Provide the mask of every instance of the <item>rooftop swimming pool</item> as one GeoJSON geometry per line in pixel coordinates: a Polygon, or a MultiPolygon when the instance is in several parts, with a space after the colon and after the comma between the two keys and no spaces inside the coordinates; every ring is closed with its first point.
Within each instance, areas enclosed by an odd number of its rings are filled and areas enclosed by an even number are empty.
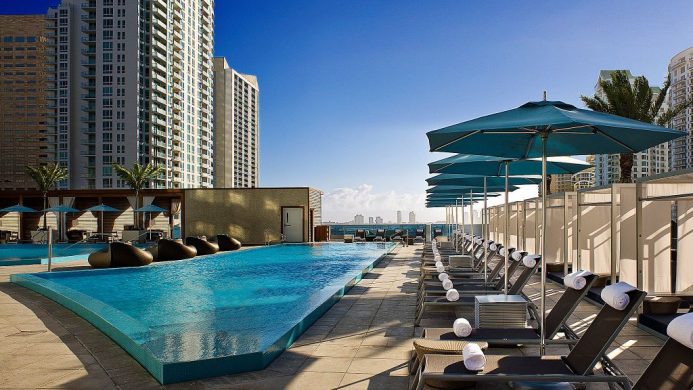
{"type": "Polygon", "coordinates": [[[326,311],[386,253],[395,246],[389,243],[342,244],[338,243],[315,244],[289,244],[223,253],[175,262],[159,263],[147,267],[12,275],[11,281],[36,291],[60,303],[83,317],[112,338],[135,358],[162,384],[260,369],[265,367],[326,311]]]}
{"type": "MultiPolygon", "coordinates": [[[[47,244],[0,244],[0,266],[34,264],[47,264],[47,244]]],[[[106,243],[78,243],[76,244],[54,244],[52,262],[56,263],[69,261],[86,260],[89,254],[105,247],[106,243]]]]}

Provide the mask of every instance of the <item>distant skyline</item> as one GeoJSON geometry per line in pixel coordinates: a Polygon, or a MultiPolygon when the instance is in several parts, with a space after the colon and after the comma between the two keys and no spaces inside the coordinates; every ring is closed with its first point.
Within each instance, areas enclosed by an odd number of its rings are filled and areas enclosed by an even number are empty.
{"type": "MultiPolygon", "coordinates": [[[[508,0],[488,2],[338,1],[248,2],[216,0],[215,54],[225,56],[233,68],[257,75],[261,92],[261,182],[263,186],[310,186],[324,190],[324,220],[350,220],[358,211],[366,215],[394,215],[397,210],[414,210],[419,221],[443,220],[441,210],[424,210],[426,164],[446,155],[429,153],[425,132],[476,117],[519,106],[529,100],[539,100],[546,89],[550,100],[561,100],[582,107],[579,95],[591,95],[600,69],[630,69],[635,75],[645,75],[652,84],[662,84],[671,57],[693,45],[693,25],[686,16],[693,15],[693,2],[680,0],[666,2],[637,1],[521,2],[508,0]]],[[[0,13],[41,13],[59,1],[2,0],[0,13]]],[[[535,186],[513,193],[512,200],[535,195],[535,186]]]]}

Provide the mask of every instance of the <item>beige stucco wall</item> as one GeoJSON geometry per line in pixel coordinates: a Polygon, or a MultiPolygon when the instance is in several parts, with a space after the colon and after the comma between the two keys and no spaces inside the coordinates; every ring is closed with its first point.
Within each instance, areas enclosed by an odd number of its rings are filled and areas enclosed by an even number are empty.
{"type": "Polygon", "coordinates": [[[304,206],[304,239],[308,241],[309,233],[308,219],[309,207],[309,188],[239,188],[237,189],[195,189],[185,190],[184,201],[184,231],[186,236],[205,235],[211,238],[217,234],[227,234],[238,239],[245,245],[257,245],[265,243],[265,230],[270,229],[269,239],[274,240],[280,239],[281,225],[281,207],[304,206]]]}

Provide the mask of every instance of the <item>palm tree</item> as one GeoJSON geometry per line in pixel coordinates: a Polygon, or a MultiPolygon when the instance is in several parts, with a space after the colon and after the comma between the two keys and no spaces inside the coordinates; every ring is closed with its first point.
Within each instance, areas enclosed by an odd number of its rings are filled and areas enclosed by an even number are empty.
{"type": "MultiPolygon", "coordinates": [[[[51,164],[47,165],[41,165],[37,167],[26,166],[26,172],[35,182],[38,189],[42,192],[44,209],[48,208],[48,192],[59,182],[68,178],[69,175],[67,169],[57,164],[51,164]]],[[[46,211],[43,214],[43,229],[47,231],[46,211]]]]}
{"type": "MultiPolygon", "coordinates": [[[[647,79],[643,76],[636,77],[631,85],[628,72],[622,70],[618,70],[611,73],[611,80],[600,80],[599,85],[604,95],[594,95],[594,97],[581,96],[581,99],[589,109],[616,115],[641,121],[665,126],[675,117],[691,105],[693,101],[687,101],[662,111],[662,109],[670,84],[670,76],[668,76],[663,86],[656,96],[647,79]]],[[[622,183],[632,183],[633,153],[622,153],[619,160],[622,183]]]]}
{"type": "MultiPolygon", "coordinates": [[[[163,171],[162,167],[152,165],[150,162],[145,165],[141,165],[136,162],[131,170],[115,163],[113,167],[117,175],[129,185],[135,192],[135,209],[139,208],[139,191],[144,188],[150,180],[155,178],[163,171]]],[[[139,228],[139,219],[135,216],[135,225],[139,228]]]]}

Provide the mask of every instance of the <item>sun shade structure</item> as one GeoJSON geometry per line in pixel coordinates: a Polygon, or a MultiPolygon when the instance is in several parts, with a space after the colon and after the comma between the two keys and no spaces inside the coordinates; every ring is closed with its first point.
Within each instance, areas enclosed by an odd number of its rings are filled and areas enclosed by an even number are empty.
{"type": "MultiPolygon", "coordinates": [[[[508,174],[511,176],[528,175],[541,175],[541,159],[536,158],[530,159],[518,160],[489,156],[467,155],[456,155],[427,164],[429,165],[429,173],[464,174],[484,176],[501,176],[505,174],[505,163],[508,162],[508,174]]],[[[552,157],[547,160],[547,174],[574,174],[593,166],[582,160],[569,157],[552,157]]]]}
{"type": "MultiPolygon", "coordinates": [[[[449,193],[456,194],[463,193],[468,194],[471,189],[477,193],[483,192],[483,186],[456,186],[442,185],[438,185],[429,188],[425,191],[428,193],[449,193]]],[[[487,187],[487,192],[499,192],[505,190],[505,186],[496,186],[492,187],[487,187]]],[[[509,190],[513,191],[519,188],[515,186],[510,186],[509,190]]],[[[499,193],[494,195],[488,195],[491,196],[499,196],[499,193]]]]}
{"type": "Polygon", "coordinates": [[[427,133],[431,152],[447,152],[477,155],[490,155],[511,159],[542,158],[542,216],[541,253],[540,355],[544,355],[545,345],[545,321],[546,245],[545,235],[546,221],[546,193],[547,157],[593,154],[634,153],[683,136],[683,132],[609,114],[582,109],[560,101],[540,101],[525,103],[520,107],[460,123],[427,133]]]}
{"type": "MultiPolygon", "coordinates": [[[[504,176],[505,185],[509,186],[512,176],[525,175],[542,175],[542,159],[524,159],[520,160],[501,157],[470,155],[456,155],[429,164],[429,173],[478,175],[492,177],[504,176]]],[[[553,157],[547,160],[547,174],[574,174],[592,166],[584,161],[568,157],[553,157]]],[[[503,291],[507,293],[508,275],[509,251],[505,251],[504,268],[505,286],[503,291]]],[[[504,219],[505,231],[509,230],[509,215],[506,211],[504,219]]],[[[506,187],[505,196],[505,209],[508,210],[509,198],[509,192],[506,187]]],[[[488,239],[487,235],[484,230],[483,238],[488,239]]]]}
{"type": "Polygon", "coordinates": [[[80,212],[80,210],[74,208],[69,206],[63,205],[58,205],[42,210],[42,212],[48,212],[65,213],[80,212]]]}
{"type": "Polygon", "coordinates": [[[104,232],[104,222],[103,213],[106,212],[120,212],[120,210],[102,203],[102,204],[97,205],[86,209],[86,211],[95,212],[100,212],[101,214],[101,232],[99,233],[103,234],[104,232]]]}
{"type": "Polygon", "coordinates": [[[22,213],[37,212],[39,211],[32,208],[31,208],[18,204],[16,205],[15,205],[0,209],[0,212],[4,213],[15,212],[22,213]]]}
{"type": "MultiPolygon", "coordinates": [[[[450,174],[441,174],[425,179],[429,185],[450,185],[465,186],[484,187],[484,177],[476,175],[450,174]]],[[[541,183],[540,177],[512,177],[508,182],[509,185],[529,185],[541,183]]],[[[488,177],[486,184],[489,187],[502,187],[506,184],[504,178],[492,176],[494,177],[488,177]]]]}

